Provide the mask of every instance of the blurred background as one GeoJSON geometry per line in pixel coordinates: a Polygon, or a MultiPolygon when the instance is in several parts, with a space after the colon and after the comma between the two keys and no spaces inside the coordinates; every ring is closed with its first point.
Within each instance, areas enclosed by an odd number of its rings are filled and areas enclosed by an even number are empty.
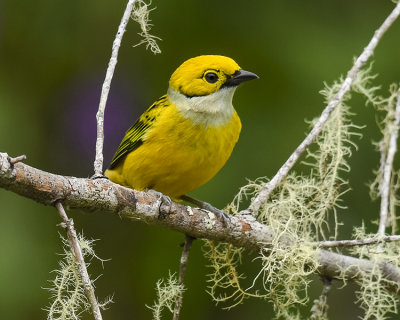
{"type": "MultiPolygon", "coordinates": [[[[142,46],[132,47],[140,41],[138,25],[131,20],[123,40],[107,106],[105,122],[105,166],[109,162],[125,131],[152,102],[166,92],[169,76],[185,59],[202,54],[220,54],[232,57],[245,69],[257,73],[261,79],[244,85],[236,93],[234,102],[243,124],[241,138],[228,163],[214,179],[191,195],[223,208],[247,181],[264,175],[271,178],[304,137],[309,128],[305,121],[318,116],[324,107],[322,96],[318,94],[325,82],[331,83],[351,67],[354,56],[359,55],[377,28],[395,5],[389,0],[284,1],[280,0],[258,1],[154,1],[151,16],[154,26],[151,32],[160,38],[161,55],[154,55],[142,46]]],[[[56,1],[52,0],[24,1],[0,0],[0,151],[15,156],[26,154],[29,165],[58,174],[85,177],[92,176],[95,148],[95,115],[112,45],[126,2],[121,0],[107,1],[56,1]]],[[[151,311],[145,306],[152,304],[156,297],[154,288],[158,279],[178,270],[183,235],[169,230],[121,219],[108,214],[73,211],[68,214],[74,218],[77,229],[90,238],[98,239],[95,248],[99,257],[111,260],[102,264],[93,261],[89,271],[93,278],[103,274],[96,282],[96,294],[100,299],[113,294],[115,303],[104,313],[104,319],[151,319],[151,311]]],[[[60,219],[54,208],[44,206],[0,188],[0,314],[2,319],[46,319],[46,312],[42,309],[49,305],[49,293],[43,289],[49,286],[63,249],[59,237],[63,232],[57,225],[60,219]]],[[[375,232],[377,227],[369,221],[378,219],[378,203],[370,201],[366,184],[373,179],[372,170],[378,167],[379,156],[370,143],[379,139],[374,111],[355,95],[351,103],[355,123],[366,127],[351,160],[352,170],[348,175],[352,190],[344,198],[349,209],[340,211],[340,238],[348,238],[353,227],[365,222],[371,232],[375,232]]],[[[202,257],[201,241],[196,241],[191,250],[186,277],[186,287],[181,319],[269,319],[273,317],[272,305],[262,300],[250,300],[229,311],[222,310],[223,305],[215,306],[207,292],[207,261],[202,257]]],[[[379,74],[375,84],[382,85],[382,93],[386,93],[390,82],[400,82],[400,20],[384,36],[374,56],[374,71],[379,74]]],[[[354,285],[342,289],[334,289],[330,296],[330,319],[354,319],[362,313],[354,303],[354,285]]],[[[259,265],[252,254],[245,253],[243,270],[252,275],[258,273],[259,265]]],[[[312,299],[318,296],[322,287],[316,276],[309,291],[312,299]]],[[[310,314],[307,306],[304,315],[310,314]]]]}

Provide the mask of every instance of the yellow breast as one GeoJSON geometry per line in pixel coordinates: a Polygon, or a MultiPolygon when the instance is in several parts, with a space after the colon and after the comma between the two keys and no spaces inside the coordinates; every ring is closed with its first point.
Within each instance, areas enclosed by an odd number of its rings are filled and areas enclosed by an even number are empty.
{"type": "Polygon", "coordinates": [[[126,156],[119,166],[107,174],[111,180],[138,190],[153,189],[176,199],[206,183],[221,169],[228,159],[239,137],[241,126],[241,122],[235,110],[225,124],[209,125],[198,123],[185,115],[174,105],[169,105],[158,117],[144,137],[144,143],[138,148],[126,156]]]}

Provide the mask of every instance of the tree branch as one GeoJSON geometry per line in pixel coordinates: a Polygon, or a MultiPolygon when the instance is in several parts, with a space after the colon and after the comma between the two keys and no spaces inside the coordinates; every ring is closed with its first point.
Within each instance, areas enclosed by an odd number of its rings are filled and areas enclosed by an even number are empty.
{"type": "Polygon", "coordinates": [[[90,279],[84,259],[78,237],[74,227],[74,223],[72,219],[69,219],[65,211],[63,206],[60,201],[55,202],[55,206],[59,213],[63,221],[67,234],[70,247],[74,256],[78,271],[84,288],[85,294],[91,306],[93,314],[95,320],[102,320],[102,316],[101,314],[99,305],[95,295],[94,288],[90,279]]]}
{"type": "Polygon", "coordinates": [[[321,241],[317,243],[318,247],[323,248],[345,247],[357,246],[364,245],[372,245],[385,242],[389,242],[400,241],[400,235],[391,235],[393,236],[377,237],[360,239],[350,240],[339,240],[325,241],[321,241]]]}
{"type": "Polygon", "coordinates": [[[389,207],[390,184],[393,167],[394,156],[397,150],[397,140],[399,127],[400,115],[400,88],[397,97],[397,101],[396,105],[392,131],[390,136],[389,145],[387,150],[387,154],[385,154],[385,150],[381,150],[382,154],[380,158],[386,160],[381,166],[383,170],[382,175],[382,182],[380,186],[381,201],[380,210],[380,219],[379,223],[378,234],[384,236],[387,223],[387,219],[389,207]]]}
{"type": "Polygon", "coordinates": [[[263,187],[258,196],[254,198],[249,207],[246,211],[256,212],[268,198],[270,194],[281,182],[288,174],[291,169],[300,157],[316,138],[322,130],[330,115],[333,111],[342,101],[344,96],[350,89],[360,70],[372,55],[376,47],[383,35],[398,17],[400,14],[400,1],[394,9],[379,28],[375,31],[374,35],[367,46],[364,49],[362,53],[356,60],[353,66],[348,73],[340,89],[333,99],[329,102],[311,131],[303,141],[296,149],[271,180],[263,187]]]}
{"type": "MultiPolygon", "coordinates": [[[[238,246],[253,250],[258,250],[272,245],[273,231],[267,226],[260,223],[251,215],[242,215],[232,216],[229,227],[225,227],[223,222],[210,217],[207,212],[194,208],[188,209],[188,207],[177,203],[164,202],[162,198],[150,193],[130,189],[113,183],[106,179],[91,179],[71,177],[52,174],[29,166],[23,163],[9,164],[7,153],[0,153],[0,187],[36,201],[45,205],[53,205],[58,201],[71,208],[77,208],[90,211],[102,211],[164,227],[195,237],[226,242],[238,246]]],[[[357,279],[361,276],[359,270],[368,271],[373,268],[373,263],[367,260],[343,255],[325,250],[318,250],[318,260],[320,265],[318,272],[322,275],[334,278],[343,275],[348,279],[357,279]]],[[[393,283],[388,289],[395,292],[400,292],[400,271],[390,264],[382,264],[382,274],[393,283]]],[[[283,240],[290,246],[290,238],[283,240]]]]}
{"type": "MultiPolygon", "coordinates": [[[[178,284],[182,286],[183,288],[186,269],[188,259],[189,251],[191,247],[192,243],[195,238],[192,237],[186,234],[185,237],[185,241],[183,247],[182,256],[181,254],[179,273],[178,284]]],[[[181,308],[182,304],[183,294],[183,290],[182,290],[176,300],[173,315],[173,320],[178,320],[179,318],[181,308]]]]}
{"type": "Polygon", "coordinates": [[[109,91],[117,60],[119,48],[122,40],[123,35],[126,29],[126,26],[131,16],[132,9],[134,4],[136,0],[129,0],[127,5],[123,16],[118,29],[112,48],[112,53],[110,61],[107,70],[105,79],[102,88],[100,99],[99,108],[97,114],[96,113],[97,127],[96,152],[94,164],[94,177],[103,177],[103,155],[104,133],[104,115],[109,91]]]}
{"type": "Polygon", "coordinates": [[[26,155],[22,155],[14,158],[9,157],[9,159],[8,159],[11,165],[15,165],[13,164],[23,161],[27,159],[26,155]]]}
{"type": "Polygon", "coordinates": [[[313,305],[311,309],[312,314],[311,315],[310,320],[319,320],[328,319],[328,305],[327,301],[328,297],[328,293],[330,292],[332,285],[332,279],[327,277],[322,277],[322,281],[323,285],[322,291],[318,299],[314,300],[313,305]]]}

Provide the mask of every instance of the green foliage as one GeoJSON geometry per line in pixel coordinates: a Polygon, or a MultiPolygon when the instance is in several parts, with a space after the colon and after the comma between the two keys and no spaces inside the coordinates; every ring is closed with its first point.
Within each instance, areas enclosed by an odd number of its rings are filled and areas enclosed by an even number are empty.
{"type": "MultiPolygon", "coordinates": [[[[47,320],[60,320],[79,319],[79,315],[83,312],[89,310],[90,304],[85,294],[83,283],[82,283],[75,257],[71,250],[68,242],[65,238],[61,237],[64,247],[63,259],[59,261],[59,269],[54,271],[56,275],[55,279],[51,281],[52,287],[48,288],[51,294],[52,301],[51,305],[47,308],[48,313],[47,320]]],[[[83,257],[91,259],[95,257],[96,258],[103,262],[95,253],[93,247],[94,240],[87,240],[81,235],[79,235],[79,241],[82,251],[83,257]]],[[[108,304],[112,302],[112,298],[107,298],[104,302],[100,304],[100,307],[104,309],[108,304]]]]}
{"type": "Polygon", "coordinates": [[[150,32],[152,25],[150,22],[151,21],[149,17],[150,12],[156,8],[150,9],[148,8],[151,3],[147,4],[142,0],[138,0],[140,1],[135,1],[133,10],[131,16],[131,18],[139,24],[142,31],[143,32],[137,33],[143,38],[136,46],[143,44],[146,44],[146,49],[150,49],[153,54],[158,54],[162,52],[157,43],[156,40],[161,40],[160,38],[150,34],[150,32]]]}
{"type": "Polygon", "coordinates": [[[158,280],[156,284],[157,298],[153,306],[149,306],[147,307],[153,311],[153,320],[162,320],[162,313],[165,308],[169,310],[173,314],[175,305],[177,298],[182,295],[184,290],[184,286],[179,284],[177,279],[175,275],[170,273],[168,278],[165,282],[163,279],[158,280]]]}

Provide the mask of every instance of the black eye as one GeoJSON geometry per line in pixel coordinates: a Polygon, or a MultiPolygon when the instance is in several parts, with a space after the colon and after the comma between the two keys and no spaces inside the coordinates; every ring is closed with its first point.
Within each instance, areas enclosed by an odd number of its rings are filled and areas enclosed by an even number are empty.
{"type": "Polygon", "coordinates": [[[205,74],[205,78],[207,82],[212,83],[214,83],[218,81],[218,75],[216,73],[212,72],[209,72],[205,74]]]}

